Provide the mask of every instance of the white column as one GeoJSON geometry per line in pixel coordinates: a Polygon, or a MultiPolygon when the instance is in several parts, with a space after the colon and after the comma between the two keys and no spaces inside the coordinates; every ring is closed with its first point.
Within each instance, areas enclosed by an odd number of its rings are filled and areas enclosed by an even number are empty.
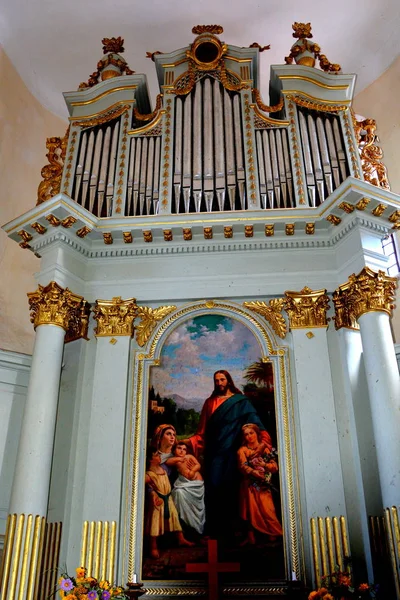
{"type": "Polygon", "coordinates": [[[48,496],[58,398],[65,332],[62,327],[50,324],[44,324],[37,327],[30,376],[13,483],[9,511],[11,513],[21,513],[46,516],[47,511],[48,496]]]}
{"type": "Polygon", "coordinates": [[[298,410],[306,500],[307,522],[312,517],[346,515],[346,511],[335,410],[333,388],[327,340],[326,328],[309,328],[307,329],[292,329],[295,362],[298,410]]]}
{"type": "Polygon", "coordinates": [[[400,504],[400,380],[389,320],[389,315],[385,312],[374,311],[362,314],[358,319],[361,333],[368,389],[370,398],[380,482],[384,507],[389,507],[400,504]]]}

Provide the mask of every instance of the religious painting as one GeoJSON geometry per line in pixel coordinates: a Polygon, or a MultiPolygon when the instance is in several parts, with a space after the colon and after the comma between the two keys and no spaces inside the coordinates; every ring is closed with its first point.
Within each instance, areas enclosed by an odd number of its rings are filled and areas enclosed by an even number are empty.
{"type": "Polygon", "coordinates": [[[261,347],[253,332],[240,321],[224,315],[208,314],[195,317],[182,323],[169,334],[162,348],[159,365],[151,368],[149,384],[144,516],[142,580],[183,580],[200,579],[196,565],[207,563],[210,540],[218,550],[218,561],[228,565],[225,570],[234,572],[221,574],[220,581],[281,581],[285,579],[279,461],[277,450],[277,435],[273,365],[261,358],[261,347]]]}

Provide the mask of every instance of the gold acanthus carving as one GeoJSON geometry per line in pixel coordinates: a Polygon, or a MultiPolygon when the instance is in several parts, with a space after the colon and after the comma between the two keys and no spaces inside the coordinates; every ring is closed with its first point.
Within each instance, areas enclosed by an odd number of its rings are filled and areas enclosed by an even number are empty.
{"type": "Polygon", "coordinates": [[[94,317],[97,322],[97,327],[94,329],[96,337],[115,336],[127,336],[132,337],[134,333],[134,321],[137,315],[138,308],[134,297],[123,301],[121,297],[115,297],[110,300],[96,300],[93,310],[94,317]]]}
{"type": "Polygon", "coordinates": [[[137,310],[137,315],[141,320],[136,329],[136,340],[139,346],[143,347],[150,337],[157,323],[163,319],[177,308],[173,304],[168,306],[162,306],[154,309],[147,307],[139,306],[137,310]]]}
{"type": "Polygon", "coordinates": [[[214,35],[218,35],[223,33],[223,27],[220,25],[197,25],[192,28],[192,33],[196,35],[200,35],[204,33],[209,33],[214,35]]]}
{"type": "Polygon", "coordinates": [[[66,331],[66,342],[81,338],[87,339],[87,333],[90,308],[89,303],[85,301],[83,297],[73,293],[67,288],[63,288],[53,281],[46,286],[39,285],[38,290],[28,294],[28,298],[31,314],[31,321],[34,325],[35,330],[39,325],[49,324],[58,326],[62,328],[66,331]]]}
{"type": "Polygon", "coordinates": [[[103,38],[102,42],[103,46],[103,52],[106,56],[104,57],[98,62],[96,71],[91,74],[87,82],[82,82],[79,86],[78,90],[83,90],[95,86],[99,81],[99,77],[103,80],[107,79],[110,77],[118,76],[123,74],[127,75],[131,75],[135,73],[135,71],[131,70],[124,58],[119,55],[120,52],[124,52],[124,40],[120,37],[116,38],[103,38]],[[116,69],[114,70],[109,70],[110,65],[116,69]]]}
{"type": "MultiPolygon", "coordinates": [[[[368,312],[385,312],[390,315],[394,307],[395,293],[397,282],[397,278],[388,276],[382,271],[375,272],[365,266],[358,275],[352,274],[346,283],[339,287],[335,294],[336,301],[340,309],[339,300],[346,303],[350,318],[358,320],[360,316],[368,312]]],[[[339,310],[339,315],[335,319],[335,324],[337,328],[343,320],[339,310]]]]}
{"type": "Polygon", "coordinates": [[[332,297],[335,310],[334,322],[336,331],[343,328],[359,330],[359,326],[350,304],[348,301],[348,296],[349,282],[341,286],[334,292],[332,297]]]}
{"type": "Polygon", "coordinates": [[[375,186],[390,190],[390,186],[387,175],[387,170],[385,166],[381,161],[383,157],[383,151],[377,144],[377,139],[376,130],[377,126],[375,120],[371,119],[366,119],[358,122],[353,112],[353,123],[357,142],[360,153],[361,164],[365,180],[375,186]]]}
{"type": "Polygon", "coordinates": [[[299,40],[291,48],[289,56],[285,57],[286,64],[291,64],[295,60],[297,64],[299,64],[314,67],[315,63],[315,59],[318,59],[320,67],[323,71],[336,73],[340,71],[341,67],[339,64],[331,63],[325,55],[321,53],[321,49],[319,45],[315,43],[306,40],[313,37],[311,30],[311,23],[303,23],[295,22],[292,26],[294,33],[291,35],[299,40]],[[305,54],[304,56],[300,57],[301,54],[305,54]]]}
{"type": "Polygon", "coordinates": [[[319,327],[327,327],[327,320],[326,313],[329,307],[329,298],[325,289],[314,291],[306,286],[300,292],[290,291],[285,291],[285,298],[284,307],[289,317],[290,327],[292,329],[319,327]]]}
{"type": "Polygon", "coordinates": [[[122,115],[125,111],[129,111],[130,107],[129,104],[123,104],[107,110],[97,114],[95,117],[86,119],[77,120],[73,120],[73,125],[82,128],[82,129],[99,125],[106,123],[122,115]]]}
{"type": "Polygon", "coordinates": [[[341,111],[345,111],[349,108],[345,105],[332,104],[326,103],[318,102],[308,99],[304,97],[299,94],[287,94],[286,97],[289,101],[293,101],[297,105],[310,109],[323,112],[330,112],[337,113],[341,111]]]}
{"type": "Polygon", "coordinates": [[[283,108],[284,104],[284,98],[282,97],[280,101],[276,105],[272,106],[267,105],[262,102],[261,95],[259,90],[253,87],[252,91],[258,108],[263,111],[265,112],[272,113],[280,111],[283,108]]]}
{"type": "Polygon", "coordinates": [[[62,174],[64,165],[69,133],[69,126],[63,138],[57,137],[53,137],[47,138],[46,143],[47,152],[46,157],[48,159],[49,163],[42,168],[41,175],[43,179],[38,186],[37,206],[59,193],[61,185],[62,174]]]}
{"type": "Polygon", "coordinates": [[[282,314],[282,309],[284,308],[285,300],[283,297],[278,299],[271,299],[268,304],[261,301],[244,302],[243,306],[254,312],[263,316],[270,324],[277,335],[281,338],[285,338],[287,331],[287,325],[285,319],[282,314]]]}

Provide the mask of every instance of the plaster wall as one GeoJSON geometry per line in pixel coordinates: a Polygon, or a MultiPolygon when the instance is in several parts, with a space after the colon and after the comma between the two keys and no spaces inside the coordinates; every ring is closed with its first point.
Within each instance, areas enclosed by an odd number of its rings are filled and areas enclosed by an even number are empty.
{"type": "MultiPolygon", "coordinates": [[[[366,118],[373,118],[377,123],[377,133],[379,137],[379,142],[384,154],[383,160],[388,172],[388,176],[392,191],[396,193],[400,193],[400,171],[399,166],[400,152],[399,147],[400,125],[400,106],[398,100],[400,92],[400,56],[398,56],[387,70],[374,82],[355,97],[353,107],[356,113],[366,118]]],[[[394,312],[392,320],[392,326],[396,342],[400,342],[400,293],[398,289],[397,294],[397,308],[394,312]]],[[[400,251],[400,235],[398,231],[397,236],[398,247],[400,251]]]]}
{"type": "MultiPolygon", "coordinates": [[[[52,114],[40,105],[26,87],[5,53],[0,46],[0,70],[1,76],[0,97],[0,224],[4,224],[35,206],[41,169],[46,163],[46,138],[52,136],[63,136],[66,129],[66,122],[52,114]]],[[[0,317],[0,348],[30,354],[33,348],[34,332],[30,322],[26,293],[37,288],[33,273],[39,269],[39,260],[28,250],[23,250],[0,229],[0,268],[1,276],[0,299],[1,312],[0,317]]]]}

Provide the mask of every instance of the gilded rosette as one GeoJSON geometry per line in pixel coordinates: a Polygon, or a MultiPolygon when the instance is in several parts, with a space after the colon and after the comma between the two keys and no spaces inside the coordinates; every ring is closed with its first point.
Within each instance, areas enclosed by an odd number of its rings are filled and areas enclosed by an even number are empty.
{"type": "Polygon", "coordinates": [[[290,291],[285,291],[285,302],[284,307],[288,315],[291,329],[297,329],[317,327],[327,327],[327,320],[326,313],[329,307],[329,298],[325,289],[314,291],[305,286],[300,292],[290,291]]]}
{"type": "Polygon", "coordinates": [[[364,313],[375,311],[384,312],[390,315],[394,307],[395,293],[397,282],[396,278],[388,276],[382,271],[375,272],[365,266],[362,271],[357,275],[354,274],[350,276],[348,282],[338,288],[338,294],[345,295],[345,300],[348,305],[348,309],[357,321],[364,313]]]}
{"type": "Polygon", "coordinates": [[[38,290],[28,294],[28,298],[31,314],[31,321],[36,329],[39,325],[50,324],[58,326],[62,328],[67,332],[66,341],[70,341],[82,337],[86,338],[90,307],[83,297],[73,293],[67,288],[60,287],[56,282],[52,281],[45,287],[39,285],[38,290]]]}
{"type": "Polygon", "coordinates": [[[110,300],[96,300],[93,310],[94,317],[97,322],[95,333],[96,337],[115,336],[127,336],[132,337],[134,333],[134,321],[137,315],[137,306],[135,297],[123,301],[121,297],[115,297],[110,300]]]}

